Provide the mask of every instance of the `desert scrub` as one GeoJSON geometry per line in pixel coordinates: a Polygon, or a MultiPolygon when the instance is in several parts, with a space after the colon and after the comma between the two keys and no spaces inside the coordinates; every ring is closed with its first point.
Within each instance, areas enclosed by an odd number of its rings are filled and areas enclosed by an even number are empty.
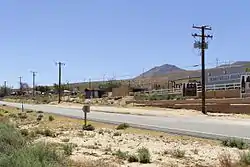
{"type": "Polygon", "coordinates": [[[130,127],[129,124],[125,123],[123,123],[119,125],[115,128],[118,130],[124,130],[130,127]]]}
{"type": "Polygon", "coordinates": [[[120,136],[123,135],[119,132],[114,132],[113,136],[120,136]]]}
{"type": "Polygon", "coordinates": [[[120,159],[126,160],[128,157],[128,152],[124,152],[119,149],[120,150],[118,150],[112,154],[118,157],[120,159]]]}
{"type": "Polygon", "coordinates": [[[65,138],[60,141],[64,142],[69,142],[71,140],[69,138],[65,138]]]}
{"type": "Polygon", "coordinates": [[[37,117],[37,121],[41,121],[43,117],[42,113],[41,115],[40,113],[37,117]]]}
{"type": "Polygon", "coordinates": [[[11,156],[3,156],[0,160],[1,167],[46,167],[55,167],[62,166],[65,161],[63,157],[57,153],[56,149],[47,145],[42,143],[39,143],[32,146],[25,146],[25,147],[15,151],[11,156]]]}
{"type": "Polygon", "coordinates": [[[248,144],[243,141],[244,140],[238,139],[227,139],[222,141],[222,145],[228,147],[232,147],[233,148],[234,147],[240,149],[244,149],[248,148],[248,144]]]}
{"type": "Polygon", "coordinates": [[[138,162],[139,160],[137,156],[138,155],[133,154],[129,154],[128,157],[128,162],[132,163],[133,162],[138,162]]]}
{"type": "Polygon", "coordinates": [[[95,129],[95,127],[93,125],[89,124],[88,125],[84,126],[86,125],[83,125],[83,130],[90,131],[94,131],[95,129]]]}
{"type": "Polygon", "coordinates": [[[54,117],[50,115],[49,117],[49,121],[53,121],[55,118],[54,117]]]}
{"type": "Polygon", "coordinates": [[[19,131],[17,130],[12,126],[8,124],[0,123],[0,151],[1,149],[0,155],[3,154],[7,154],[7,155],[11,154],[16,150],[24,146],[26,143],[23,137],[19,131]]]}
{"type": "Polygon", "coordinates": [[[140,164],[141,163],[145,163],[143,164],[147,163],[150,163],[151,157],[150,153],[148,149],[144,147],[141,147],[143,148],[139,148],[137,151],[140,164]]]}
{"type": "Polygon", "coordinates": [[[28,136],[29,135],[29,131],[26,129],[21,129],[20,131],[23,136],[28,136]]]}
{"type": "Polygon", "coordinates": [[[18,117],[21,119],[27,119],[29,117],[25,114],[27,113],[18,113],[18,117]]]}
{"type": "Polygon", "coordinates": [[[184,150],[176,149],[174,150],[173,150],[170,152],[173,157],[179,158],[183,158],[185,155],[185,151],[184,150]]]}
{"type": "Polygon", "coordinates": [[[55,133],[49,129],[45,129],[43,133],[45,137],[46,136],[51,137],[55,137],[55,133]]]}

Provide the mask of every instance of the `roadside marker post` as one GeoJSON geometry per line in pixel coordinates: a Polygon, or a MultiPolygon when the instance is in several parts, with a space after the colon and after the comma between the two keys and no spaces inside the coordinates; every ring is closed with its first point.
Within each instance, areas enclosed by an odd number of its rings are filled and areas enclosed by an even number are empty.
{"type": "Polygon", "coordinates": [[[84,125],[86,128],[87,124],[87,113],[90,113],[90,105],[89,104],[85,104],[82,109],[82,110],[84,113],[84,125]]]}
{"type": "Polygon", "coordinates": [[[24,110],[23,99],[21,105],[22,112],[24,112],[24,110]]]}

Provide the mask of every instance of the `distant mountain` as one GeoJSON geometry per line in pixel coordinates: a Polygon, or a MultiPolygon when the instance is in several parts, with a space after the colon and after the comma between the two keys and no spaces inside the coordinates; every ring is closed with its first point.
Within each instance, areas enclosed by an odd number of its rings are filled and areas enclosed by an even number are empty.
{"type": "Polygon", "coordinates": [[[169,64],[165,64],[161,66],[157,66],[141,74],[139,77],[153,77],[160,76],[176,72],[183,72],[187,70],[185,70],[180,68],[174,65],[169,64]]]}

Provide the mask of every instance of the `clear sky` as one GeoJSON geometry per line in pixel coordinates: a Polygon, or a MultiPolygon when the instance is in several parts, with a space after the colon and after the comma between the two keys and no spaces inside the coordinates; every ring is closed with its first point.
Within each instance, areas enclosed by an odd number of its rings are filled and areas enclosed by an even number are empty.
{"type": "Polygon", "coordinates": [[[199,25],[204,24],[212,25],[213,30],[209,33],[215,37],[209,43],[209,48],[206,52],[206,62],[210,65],[216,65],[216,58],[223,61],[249,60],[250,34],[250,24],[249,20],[250,14],[250,0],[244,0],[235,1],[217,0],[202,1],[198,0],[43,0],[39,1],[29,0],[1,0],[0,5],[0,54],[1,58],[0,75],[0,82],[7,80],[10,85],[18,86],[18,76],[23,76],[23,81],[32,84],[32,75],[29,70],[37,71],[37,84],[52,84],[57,82],[57,67],[54,62],[61,61],[66,64],[63,68],[63,82],[71,82],[82,81],[87,78],[102,79],[104,74],[108,78],[115,76],[119,78],[123,76],[135,76],[153,67],[167,63],[176,65],[183,68],[187,68],[195,64],[200,64],[199,52],[193,48],[194,39],[190,34],[198,31],[191,28],[193,24],[199,25]]]}

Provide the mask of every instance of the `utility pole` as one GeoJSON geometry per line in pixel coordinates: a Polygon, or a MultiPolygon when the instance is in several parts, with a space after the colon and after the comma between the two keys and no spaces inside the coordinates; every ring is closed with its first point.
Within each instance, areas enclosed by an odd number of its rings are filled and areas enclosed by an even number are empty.
{"type": "Polygon", "coordinates": [[[220,59],[216,58],[216,67],[219,67],[219,60],[220,59]]]}
{"type": "Polygon", "coordinates": [[[8,95],[7,94],[7,81],[4,81],[4,96],[8,95]]]}
{"type": "Polygon", "coordinates": [[[105,76],[107,75],[103,74],[103,85],[105,82],[105,76]]]}
{"type": "Polygon", "coordinates": [[[89,79],[89,89],[91,94],[90,95],[90,99],[92,99],[93,93],[92,86],[92,82],[90,77],[89,79]]]}
{"type": "MultiPolygon", "coordinates": [[[[21,96],[23,96],[23,91],[22,78],[20,75],[19,77],[20,91],[21,96]]],[[[24,109],[23,100],[22,98],[21,105],[22,112],[24,112],[24,109]]]]}
{"type": "Polygon", "coordinates": [[[22,78],[23,77],[19,76],[19,80],[20,88],[20,93],[21,95],[23,91],[22,88],[22,78]]]}
{"type": "Polygon", "coordinates": [[[36,74],[37,72],[32,71],[31,70],[32,76],[33,88],[32,86],[33,90],[32,93],[34,98],[35,94],[35,80],[36,74]]]}
{"type": "Polygon", "coordinates": [[[194,26],[194,24],[192,28],[201,30],[201,35],[199,34],[192,34],[193,37],[199,37],[201,38],[201,42],[199,41],[198,43],[196,40],[194,47],[197,48],[201,49],[201,63],[202,67],[201,71],[202,83],[202,112],[203,114],[207,114],[206,108],[205,105],[205,73],[205,49],[207,49],[208,45],[205,39],[208,38],[213,38],[213,36],[205,34],[205,30],[212,30],[212,28],[211,27],[206,25],[200,26],[194,26]]]}
{"type": "Polygon", "coordinates": [[[65,63],[59,62],[55,64],[58,64],[58,68],[59,66],[58,71],[58,78],[59,76],[58,80],[59,78],[58,83],[58,103],[62,102],[61,101],[62,90],[61,89],[61,67],[65,65],[65,63]]]}

